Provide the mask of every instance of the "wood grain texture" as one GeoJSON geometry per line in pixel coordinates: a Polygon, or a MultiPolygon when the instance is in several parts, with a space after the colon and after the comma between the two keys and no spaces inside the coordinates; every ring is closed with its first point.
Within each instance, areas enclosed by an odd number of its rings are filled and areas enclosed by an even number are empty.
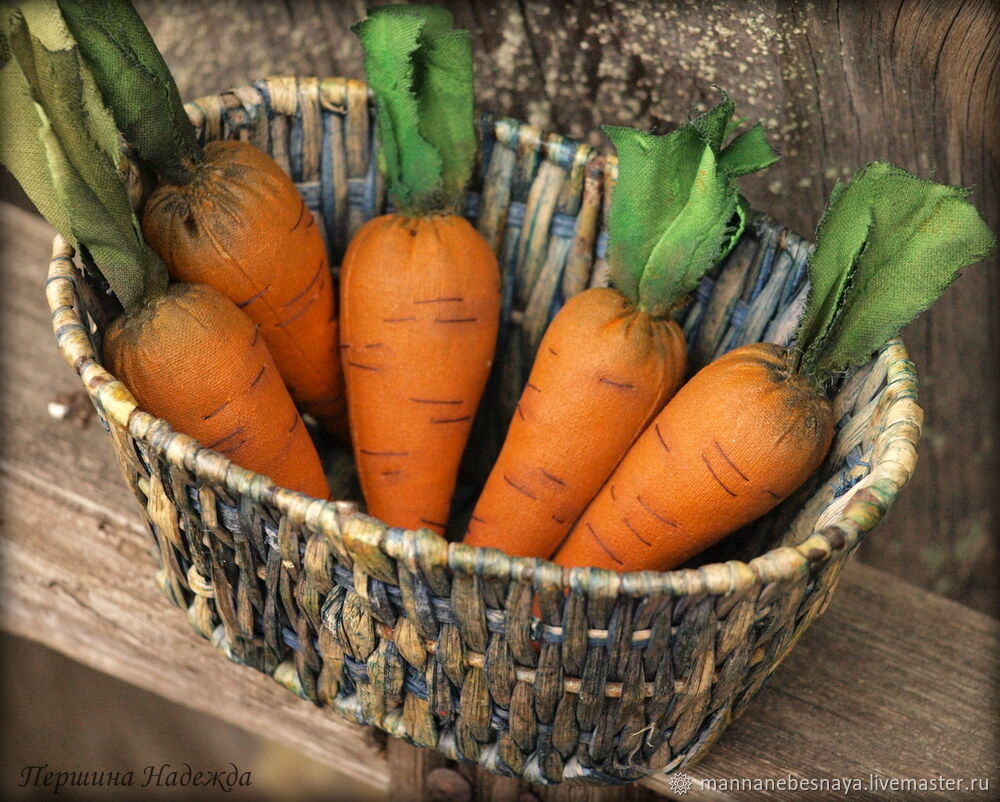
{"type": "MultiPolygon", "coordinates": [[[[36,216],[0,202],[0,368],[7,380],[0,402],[0,430],[4,437],[0,466],[0,628],[41,642],[86,664],[185,705],[278,740],[359,780],[373,791],[401,799],[420,798],[413,762],[429,769],[434,760],[399,754],[397,775],[365,730],[294,697],[263,674],[230,663],[190,630],[183,613],[167,603],[154,586],[149,544],[134,502],[120,480],[109,443],[95,420],[84,427],[49,417],[45,404],[59,393],[77,392],[78,380],[55,350],[42,288],[52,232],[36,216]]],[[[826,615],[811,628],[743,718],[731,727],[704,762],[690,772],[693,778],[866,777],[873,771],[884,777],[998,777],[994,702],[1000,692],[995,667],[1000,654],[999,622],[855,562],[845,570],[841,588],[826,615]]],[[[652,778],[631,789],[530,789],[542,800],[638,800],[670,791],[665,778],[652,778]]],[[[479,773],[469,775],[480,800],[514,800],[528,792],[525,785],[479,773]]],[[[718,800],[755,796],[693,790],[685,799],[718,800]]],[[[895,798],[873,792],[852,799],[895,798]]]]}
{"type": "MultiPolygon", "coordinates": [[[[382,802],[385,793],[354,781],[327,764],[316,762],[263,734],[225,723],[216,717],[173,702],[91,668],[34,642],[0,631],[0,719],[6,733],[17,732],[16,738],[6,737],[0,755],[0,799],[52,796],[52,788],[20,788],[26,766],[47,765],[49,770],[134,771],[136,783],[144,783],[147,766],[171,765],[163,774],[191,765],[193,769],[230,770],[229,762],[251,773],[251,787],[238,787],[239,802],[305,802],[318,799],[382,802]]],[[[134,788],[104,786],[88,791],[63,788],[58,796],[80,799],[84,793],[86,798],[127,802],[137,796],[134,788]]],[[[178,787],[152,784],[142,790],[144,799],[177,801],[178,787]]],[[[233,799],[233,790],[201,786],[197,793],[198,802],[216,802],[233,799]]]]}
{"type": "MultiPolygon", "coordinates": [[[[473,34],[479,105],[573,136],[588,137],[600,122],[666,128],[680,122],[691,106],[702,110],[714,99],[713,83],[732,93],[739,113],[763,121],[785,157],[780,164],[744,183],[753,204],[805,235],[811,235],[833,184],[872,159],[885,158],[918,173],[955,184],[976,185],[975,202],[994,229],[1000,229],[1000,159],[1000,10],[988,0],[816,0],[807,4],[766,0],[658,2],[654,0],[491,0],[441,0],[473,34]]],[[[997,501],[992,479],[1000,468],[1000,405],[996,382],[981,382],[1000,368],[1000,287],[993,263],[969,271],[931,312],[907,328],[905,338],[920,372],[927,425],[920,466],[901,503],[860,555],[868,563],[995,615],[998,609],[993,580],[1000,568],[997,540],[997,501]]],[[[135,0],[174,73],[184,97],[190,98],[277,73],[362,77],[360,51],[349,26],[363,15],[365,2],[305,0],[245,4],[235,0],[135,0]]]]}

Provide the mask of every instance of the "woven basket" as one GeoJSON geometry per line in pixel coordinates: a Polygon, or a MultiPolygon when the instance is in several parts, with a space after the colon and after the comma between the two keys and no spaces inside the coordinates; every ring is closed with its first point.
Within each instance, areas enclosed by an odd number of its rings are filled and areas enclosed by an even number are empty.
{"type": "MultiPolygon", "coordinates": [[[[616,784],[696,762],[749,702],[833,594],[842,567],[912,474],[921,419],[915,371],[900,340],[891,342],[864,368],[845,379],[834,400],[839,429],[829,459],[809,484],[765,519],[711,550],[698,568],[620,575],[595,569],[564,570],[550,563],[452,543],[430,532],[392,529],[360,513],[354,501],[331,503],[307,498],[232,464],[143,410],[99,362],[101,331],[117,311],[109,294],[76,267],[69,248],[57,237],[47,290],[58,347],[79,373],[109,433],[125,479],[145,512],[159,565],[158,583],[175,604],[187,608],[191,625],[232,659],[267,673],[297,694],[403,739],[498,773],[544,783],[578,780],[616,784]]],[[[509,120],[482,117],[480,160],[465,212],[498,252],[506,283],[498,358],[462,473],[453,518],[463,519],[494,457],[543,330],[566,297],[605,280],[606,215],[616,164],[583,144],[509,120]]],[[[353,231],[386,207],[373,153],[373,127],[365,85],[355,81],[278,78],[194,101],[187,108],[202,139],[241,138],[269,152],[292,176],[324,232],[333,263],[338,262],[353,231]]],[[[759,215],[733,253],[700,287],[681,317],[695,368],[740,343],[764,340],[787,344],[804,298],[807,242],[759,215]]]]}

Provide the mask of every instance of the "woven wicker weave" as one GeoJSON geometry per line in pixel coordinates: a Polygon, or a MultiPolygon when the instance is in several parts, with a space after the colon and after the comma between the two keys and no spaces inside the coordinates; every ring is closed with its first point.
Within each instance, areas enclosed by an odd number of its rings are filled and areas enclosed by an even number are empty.
{"type": "MultiPolygon", "coordinates": [[[[685,766],[700,758],[758,691],[807,626],[828,604],[843,566],[910,477],[921,423],[915,371],[898,339],[843,383],[835,399],[838,434],[830,457],[813,481],[766,519],[714,549],[700,568],[621,575],[590,569],[571,569],[451,543],[430,532],[393,530],[358,512],[355,503],[311,500],[234,465],[135,406],[129,392],[99,365],[100,332],[113,311],[108,295],[84,280],[67,245],[57,238],[47,289],[58,346],[84,382],[110,435],[125,478],[147,515],[159,565],[158,582],[174,603],[187,608],[192,626],[235,660],[271,674],[295,693],[409,741],[501,773],[547,784],[573,779],[612,783],[685,766]],[[542,621],[531,615],[537,598],[542,621]]],[[[544,327],[565,297],[605,280],[606,209],[616,165],[587,146],[509,120],[484,117],[480,166],[465,210],[500,255],[506,286],[500,352],[464,471],[466,507],[493,458],[544,327]]],[[[383,210],[383,192],[372,155],[373,133],[366,87],[353,81],[279,78],[194,101],[187,108],[204,140],[238,136],[263,148],[292,175],[324,231],[334,263],[361,222],[383,210]]],[[[804,266],[809,244],[760,215],[742,241],[681,314],[695,366],[737,345],[759,340],[787,343],[804,297],[804,266]]]]}

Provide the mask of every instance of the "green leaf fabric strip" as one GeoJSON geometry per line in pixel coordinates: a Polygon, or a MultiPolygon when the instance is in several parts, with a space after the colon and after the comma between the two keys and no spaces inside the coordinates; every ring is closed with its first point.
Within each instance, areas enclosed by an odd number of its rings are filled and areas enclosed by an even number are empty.
{"type": "Polygon", "coordinates": [[[364,49],[365,70],[376,101],[381,168],[387,180],[389,192],[397,208],[404,212],[423,214],[454,210],[460,203],[475,162],[476,136],[473,121],[473,84],[471,46],[467,31],[453,30],[451,14],[443,9],[426,6],[383,6],[369,10],[369,18],[353,27],[364,49]]]}
{"type": "Polygon", "coordinates": [[[129,0],[60,0],[59,5],[107,103],[111,107],[119,128],[139,155],[158,175],[174,183],[184,183],[192,179],[191,166],[203,160],[201,150],[172,76],[148,31],[129,0]]]}
{"type": "Polygon", "coordinates": [[[460,202],[474,166],[477,143],[474,125],[474,107],[471,42],[467,31],[450,31],[426,38],[426,44],[417,63],[418,67],[416,93],[418,99],[420,131],[428,142],[438,151],[442,165],[442,188],[445,203],[452,205],[460,202]]]}
{"type": "Polygon", "coordinates": [[[723,100],[707,111],[689,122],[702,136],[705,141],[716,154],[720,151],[735,110],[735,104],[727,94],[723,92],[723,100]]]}
{"type": "MultiPolygon", "coordinates": [[[[5,83],[17,83],[22,91],[4,99],[4,108],[18,137],[15,148],[4,150],[4,159],[42,213],[50,212],[49,222],[80,250],[90,255],[126,309],[132,309],[152,294],[166,287],[167,275],[162,261],[146,247],[116,166],[120,156],[116,129],[70,38],[69,46],[51,51],[24,18],[37,19],[30,13],[11,17],[7,33],[11,58],[4,67],[5,83]],[[8,70],[18,68],[20,81],[7,81],[8,70]]],[[[44,40],[53,44],[50,14],[39,18],[44,40]]]]}
{"type": "Polygon", "coordinates": [[[885,162],[873,162],[860,170],[848,186],[836,188],[818,231],[817,244],[809,266],[812,286],[796,343],[802,355],[801,371],[821,385],[836,373],[865,362],[870,355],[922,311],[926,310],[945,290],[965,266],[983,260],[996,246],[995,237],[968,200],[969,190],[927,181],[885,162]]]}
{"type": "Polygon", "coordinates": [[[637,306],[655,316],[665,316],[675,304],[695,288],[703,275],[730,251],[744,231],[749,209],[733,182],[733,177],[765,167],[778,159],[758,126],[735,138],[727,147],[721,147],[730,131],[734,104],[726,95],[722,103],[667,135],[656,135],[625,127],[607,126],[603,129],[618,151],[619,177],[613,194],[609,220],[609,263],[613,284],[637,306]]]}
{"type": "Polygon", "coordinates": [[[736,136],[720,154],[719,163],[719,169],[729,176],[736,177],[748,174],[765,168],[778,161],[778,156],[767,141],[762,127],[759,123],[748,130],[736,136]]]}
{"type": "Polygon", "coordinates": [[[0,106],[3,110],[3,122],[0,126],[0,163],[7,167],[41,213],[60,234],[76,246],[68,214],[58,196],[46,165],[45,147],[38,135],[40,123],[27,81],[11,50],[9,32],[13,23],[14,8],[0,6],[0,106]]]}

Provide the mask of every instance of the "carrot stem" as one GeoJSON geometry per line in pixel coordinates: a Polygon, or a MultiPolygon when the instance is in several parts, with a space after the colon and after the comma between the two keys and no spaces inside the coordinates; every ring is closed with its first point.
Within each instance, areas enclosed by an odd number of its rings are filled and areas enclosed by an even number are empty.
{"type": "Polygon", "coordinates": [[[663,136],[619,126],[607,126],[603,129],[617,149],[620,175],[613,194],[609,223],[609,266],[613,284],[639,309],[659,318],[670,314],[671,307],[696,287],[702,275],[729,252],[744,232],[749,207],[739,193],[733,178],[773,164],[778,159],[757,125],[723,147],[735,109],[732,100],[724,94],[724,100],[705,113],[663,136]]]}
{"type": "Polygon", "coordinates": [[[8,53],[8,62],[3,68],[4,112],[16,121],[12,128],[18,135],[5,140],[1,156],[38,207],[49,212],[49,220],[73,246],[96,264],[126,310],[135,310],[167,286],[167,272],[162,260],[146,246],[117,169],[119,155],[117,131],[73,40],[54,8],[49,14],[42,3],[9,13],[9,38],[0,30],[0,52],[8,53]],[[44,167],[36,161],[43,154],[44,167]]]}
{"type": "Polygon", "coordinates": [[[476,138],[473,116],[473,74],[469,32],[452,28],[452,14],[438,7],[418,6],[382,6],[370,9],[368,18],[352,27],[363,47],[366,75],[375,97],[380,148],[379,164],[388,181],[388,191],[399,211],[414,216],[459,211],[475,160],[476,138]]]}
{"type": "Polygon", "coordinates": [[[59,7],[93,73],[97,85],[115,115],[119,128],[143,159],[164,180],[176,184],[186,184],[194,179],[197,167],[203,160],[203,154],[171,73],[144,24],[129,0],[59,0],[59,7]]]}
{"type": "Polygon", "coordinates": [[[886,162],[873,162],[857,172],[848,186],[836,185],[817,233],[817,246],[809,261],[810,290],[795,344],[795,367],[819,388],[825,387],[836,374],[864,362],[878,348],[937,299],[965,266],[982,260],[996,245],[994,236],[967,199],[970,190],[927,181],[886,162]]]}

